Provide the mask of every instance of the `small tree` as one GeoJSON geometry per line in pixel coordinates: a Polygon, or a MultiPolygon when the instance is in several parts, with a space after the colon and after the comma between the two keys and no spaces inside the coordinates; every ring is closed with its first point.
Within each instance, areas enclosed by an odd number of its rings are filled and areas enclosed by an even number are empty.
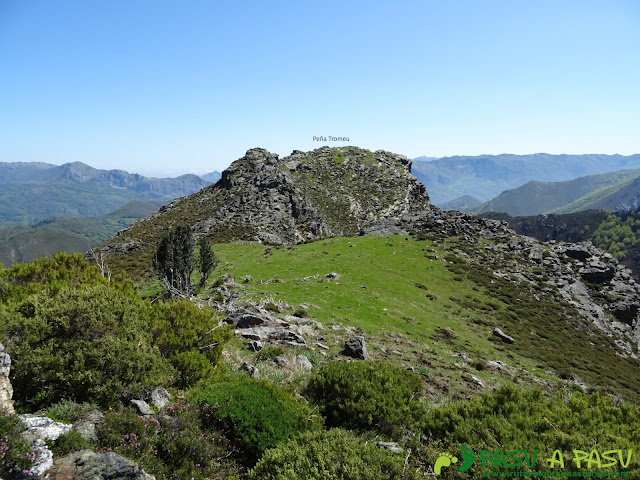
{"type": "Polygon", "coordinates": [[[212,250],[206,238],[202,237],[198,243],[199,250],[198,259],[198,270],[201,276],[199,287],[202,288],[205,284],[207,278],[211,272],[213,272],[219,263],[219,261],[212,250]]]}
{"type": "Polygon", "coordinates": [[[190,278],[191,274],[194,269],[194,256],[195,242],[190,228],[185,225],[178,225],[165,237],[161,241],[154,257],[153,262],[154,268],[158,276],[164,281],[167,286],[178,290],[187,294],[190,294],[192,288],[190,278]]]}

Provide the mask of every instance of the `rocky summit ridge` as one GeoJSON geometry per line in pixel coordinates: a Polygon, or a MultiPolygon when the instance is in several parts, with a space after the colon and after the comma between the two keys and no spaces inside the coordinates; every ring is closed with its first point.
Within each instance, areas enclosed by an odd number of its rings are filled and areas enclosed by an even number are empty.
{"type": "Polygon", "coordinates": [[[573,319],[575,328],[594,328],[612,338],[619,349],[620,355],[637,358],[640,341],[640,286],[636,284],[629,271],[613,258],[588,243],[579,244],[545,243],[520,235],[509,229],[506,222],[481,218],[454,211],[443,211],[431,205],[427,192],[411,173],[411,161],[404,156],[384,151],[373,152],[355,147],[323,148],[308,152],[295,151],[284,159],[261,148],[253,148],[223,172],[220,181],[196,193],[176,200],[156,213],[121,232],[100,248],[113,267],[127,267],[126,260],[136,257],[150,275],[151,258],[161,238],[179,223],[189,224],[197,237],[206,237],[215,242],[246,240],[281,245],[300,243],[329,237],[396,233],[458,239],[467,249],[454,249],[452,253],[464,264],[488,272],[488,282],[505,281],[527,285],[538,301],[562,303],[566,317],[573,319]]]}
{"type": "Polygon", "coordinates": [[[214,241],[247,240],[276,244],[291,244],[335,236],[357,235],[373,228],[380,223],[429,210],[431,205],[424,187],[411,174],[411,161],[404,156],[384,151],[373,152],[355,147],[332,148],[324,147],[310,152],[295,151],[289,156],[282,158],[261,148],[251,149],[222,173],[221,180],[193,195],[180,198],[163,208],[157,213],[127,229],[103,247],[107,253],[116,254],[137,250],[144,251],[178,223],[190,224],[197,237],[206,236],[214,241]]]}

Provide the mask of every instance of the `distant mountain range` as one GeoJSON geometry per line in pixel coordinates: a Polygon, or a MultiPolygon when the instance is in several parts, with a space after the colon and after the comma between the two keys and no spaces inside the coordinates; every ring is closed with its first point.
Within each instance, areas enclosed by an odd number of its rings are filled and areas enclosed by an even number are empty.
{"type": "Polygon", "coordinates": [[[215,171],[211,172],[203,175],[201,175],[201,177],[212,182],[212,183],[216,183],[221,177],[221,172],[215,171]]]}
{"type": "Polygon", "coordinates": [[[172,178],[153,178],[118,170],[100,170],[79,162],[58,166],[45,163],[10,163],[0,162],[0,262],[7,266],[16,261],[24,262],[62,250],[84,252],[112,236],[129,225],[149,215],[176,198],[198,191],[221,178],[219,172],[206,173],[206,178],[190,174],[172,178]]]}
{"type": "Polygon", "coordinates": [[[107,239],[113,236],[133,223],[157,211],[166,202],[157,201],[134,201],[109,214],[97,217],[54,217],[44,220],[33,225],[21,225],[0,228],[0,262],[5,266],[10,266],[16,261],[25,263],[43,256],[49,256],[57,251],[76,252],[86,252],[107,239]]]}
{"type": "Polygon", "coordinates": [[[413,160],[412,172],[426,187],[432,202],[437,206],[466,195],[473,197],[481,202],[487,201],[507,190],[519,187],[531,181],[546,182],[565,181],[588,175],[601,174],[626,169],[640,169],[640,154],[628,156],[591,154],[587,155],[555,155],[539,153],[528,155],[519,155],[505,154],[501,155],[457,156],[434,159],[430,157],[419,157],[413,160]]]}
{"type": "Polygon", "coordinates": [[[196,192],[213,182],[196,175],[183,175],[176,178],[153,178],[118,170],[99,170],[79,162],[70,163],[59,166],[43,163],[10,163],[0,162],[0,226],[29,225],[54,216],[84,217],[105,215],[133,201],[142,200],[162,200],[169,201],[181,196],[196,192]]]}

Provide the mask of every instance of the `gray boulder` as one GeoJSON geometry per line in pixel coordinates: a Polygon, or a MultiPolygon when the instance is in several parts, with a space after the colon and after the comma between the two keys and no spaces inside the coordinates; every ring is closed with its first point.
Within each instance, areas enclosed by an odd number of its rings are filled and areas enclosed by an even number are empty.
{"type": "Polygon", "coordinates": [[[170,401],[170,395],[167,390],[161,387],[158,387],[152,391],[151,396],[151,401],[153,405],[160,409],[164,408],[170,401]]]}
{"type": "Polygon", "coordinates": [[[376,445],[379,449],[383,449],[388,450],[394,453],[403,453],[404,450],[395,442],[385,442],[379,441],[375,443],[377,444],[376,445]]]}
{"type": "Polygon", "coordinates": [[[58,459],[54,463],[48,474],[48,479],[54,480],[155,480],[154,476],[148,474],[136,463],[112,452],[99,454],[88,450],[81,451],[72,453],[58,459]]]}
{"type": "Polygon", "coordinates": [[[257,367],[248,363],[249,362],[245,362],[241,365],[240,370],[243,371],[247,372],[251,378],[260,378],[260,376],[259,371],[257,367]]]}
{"type": "Polygon", "coordinates": [[[270,339],[278,340],[289,345],[298,347],[301,346],[306,346],[306,342],[304,338],[298,334],[291,331],[285,330],[277,331],[270,335],[270,339]]]}
{"type": "Polygon", "coordinates": [[[291,363],[290,362],[286,355],[280,355],[274,358],[274,363],[279,366],[282,367],[287,366],[291,363]]]}
{"type": "Polygon", "coordinates": [[[343,353],[348,356],[357,359],[367,360],[369,356],[366,346],[364,336],[352,336],[346,340],[343,353]]]}
{"type": "Polygon", "coordinates": [[[591,257],[591,253],[587,247],[583,245],[579,244],[575,244],[567,247],[564,252],[568,257],[579,260],[579,261],[583,261],[591,257]]]}
{"type": "Polygon", "coordinates": [[[313,367],[309,359],[304,355],[297,355],[295,360],[297,365],[300,365],[303,369],[307,371],[311,371],[313,367]]]}
{"type": "Polygon", "coordinates": [[[91,442],[98,442],[97,431],[97,426],[102,423],[104,417],[102,413],[98,410],[94,410],[86,417],[73,425],[73,430],[77,431],[82,437],[91,442]]]}
{"type": "Polygon", "coordinates": [[[28,414],[18,415],[24,423],[26,428],[25,437],[28,441],[33,441],[37,439],[48,440],[56,440],[59,436],[68,432],[72,429],[72,425],[60,423],[53,420],[46,416],[28,414]]]}
{"type": "Polygon", "coordinates": [[[133,403],[137,408],[140,414],[145,415],[154,415],[155,412],[151,409],[151,407],[143,400],[135,399],[130,402],[133,403]]]}
{"type": "Polygon", "coordinates": [[[599,260],[595,259],[589,262],[586,266],[579,269],[579,273],[587,282],[594,283],[605,283],[611,281],[614,277],[616,273],[616,269],[613,265],[607,264],[599,260]]]}
{"type": "Polygon", "coordinates": [[[493,335],[494,335],[501,339],[503,342],[511,344],[515,343],[515,340],[511,337],[503,332],[500,328],[496,327],[495,327],[493,331],[493,335]]]}

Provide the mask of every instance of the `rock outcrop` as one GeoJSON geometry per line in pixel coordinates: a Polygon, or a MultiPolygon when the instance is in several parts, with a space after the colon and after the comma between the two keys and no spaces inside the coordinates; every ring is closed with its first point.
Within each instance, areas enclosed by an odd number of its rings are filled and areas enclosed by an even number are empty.
{"type": "Polygon", "coordinates": [[[12,399],[13,391],[12,386],[9,380],[9,376],[11,364],[11,360],[9,355],[5,350],[4,346],[0,343],[0,410],[4,410],[9,413],[14,413],[13,403],[12,399]]]}
{"type": "Polygon", "coordinates": [[[328,237],[354,235],[373,228],[381,221],[429,210],[431,206],[426,190],[411,174],[411,161],[404,156],[382,151],[372,152],[354,147],[331,148],[324,147],[310,152],[295,151],[285,159],[260,148],[253,148],[223,172],[221,180],[195,194],[176,200],[153,215],[127,229],[101,247],[116,264],[120,255],[133,253],[151,258],[159,241],[176,222],[185,222],[191,225],[196,235],[220,241],[233,239],[261,241],[276,244],[291,244],[328,237]]]}
{"type": "Polygon", "coordinates": [[[75,452],[55,460],[54,464],[48,473],[47,479],[53,480],[155,480],[154,476],[148,474],[136,463],[112,452],[104,453],[96,453],[89,450],[75,452]]]}

